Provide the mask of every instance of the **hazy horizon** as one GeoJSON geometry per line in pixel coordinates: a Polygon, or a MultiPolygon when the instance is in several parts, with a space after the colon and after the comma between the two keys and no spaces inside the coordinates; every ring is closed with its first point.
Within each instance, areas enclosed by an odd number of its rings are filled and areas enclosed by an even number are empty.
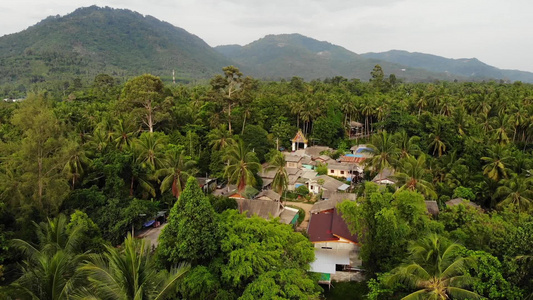
{"type": "Polygon", "coordinates": [[[297,33],[319,40],[341,46],[358,54],[396,50],[425,53],[454,59],[465,58],[476,58],[485,63],[501,69],[511,69],[533,72],[533,62],[531,55],[533,40],[528,37],[532,22],[527,13],[533,9],[533,4],[522,0],[504,2],[473,0],[467,2],[456,0],[437,3],[419,0],[385,0],[368,3],[362,0],[352,1],[333,0],[326,3],[318,0],[301,0],[288,3],[278,0],[266,2],[262,1],[227,0],[179,1],[161,0],[156,4],[138,0],[127,1],[121,0],[104,1],[98,0],[91,1],[81,0],[72,1],[52,0],[45,3],[33,0],[0,3],[0,17],[4,23],[0,30],[0,36],[19,32],[52,15],[66,15],[78,8],[94,5],[128,9],[144,15],[150,15],[184,29],[202,39],[211,46],[234,44],[246,45],[269,34],[286,34],[297,33]]]}

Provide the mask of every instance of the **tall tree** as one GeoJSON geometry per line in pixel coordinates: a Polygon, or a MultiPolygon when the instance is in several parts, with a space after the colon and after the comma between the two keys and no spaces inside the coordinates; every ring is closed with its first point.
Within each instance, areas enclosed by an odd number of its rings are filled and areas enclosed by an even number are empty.
{"type": "Polygon", "coordinates": [[[247,147],[246,147],[241,139],[234,146],[228,149],[225,158],[228,162],[228,164],[225,169],[225,177],[227,177],[230,183],[237,184],[238,192],[242,192],[247,185],[252,185],[256,183],[255,174],[261,170],[262,168],[254,152],[249,152],[247,147]]]}
{"type": "Polygon", "coordinates": [[[404,299],[434,299],[443,300],[452,298],[455,299],[482,299],[477,293],[464,289],[472,284],[474,280],[466,272],[466,267],[475,263],[471,257],[461,257],[459,253],[461,246],[447,241],[437,235],[433,234],[423,238],[417,242],[411,243],[409,247],[410,254],[407,263],[393,270],[388,280],[388,284],[402,283],[413,289],[418,289],[417,291],[403,298],[404,299]]]}
{"type": "Polygon", "coordinates": [[[166,270],[160,271],[157,269],[155,258],[149,244],[144,239],[138,240],[129,235],[125,241],[123,249],[119,249],[110,246],[106,246],[106,252],[101,255],[93,255],[86,264],[80,267],[80,271],[88,277],[88,283],[84,289],[77,295],[84,299],[113,299],[120,300],[125,299],[154,300],[173,299],[175,296],[175,288],[179,280],[189,269],[188,265],[182,264],[168,272],[166,270]]]}
{"type": "Polygon", "coordinates": [[[373,156],[367,160],[367,167],[371,169],[372,173],[379,174],[386,168],[393,168],[399,158],[400,154],[400,150],[397,146],[393,139],[393,135],[390,134],[385,130],[372,136],[370,144],[367,144],[367,146],[370,150],[366,151],[373,156]]]}
{"type": "Polygon", "coordinates": [[[508,165],[511,161],[511,157],[506,149],[501,144],[497,144],[488,150],[489,156],[481,157],[481,160],[485,162],[485,164],[483,167],[483,174],[494,181],[498,181],[504,178],[508,178],[508,165]]]}
{"type": "Polygon", "coordinates": [[[69,299],[75,288],[80,286],[76,273],[76,269],[85,257],[79,254],[79,243],[82,236],[82,229],[80,226],[67,230],[68,219],[62,214],[54,219],[49,219],[47,223],[43,223],[39,225],[35,223],[38,242],[35,244],[22,240],[18,239],[13,240],[12,244],[22,253],[25,258],[22,264],[21,269],[22,276],[11,285],[13,296],[18,299],[20,297],[31,299],[43,299],[50,300],[69,299]]]}
{"type": "Polygon", "coordinates": [[[397,184],[399,187],[399,191],[404,190],[417,191],[429,198],[436,199],[437,195],[432,184],[425,179],[430,174],[426,168],[426,156],[422,154],[416,159],[413,157],[408,157],[400,161],[398,169],[399,172],[392,176],[397,180],[397,184]]]}
{"type": "Polygon", "coordinates": [[[514,175],[511,178],[502,180],[503,185],[499,186],[494,195],[494,199],[502,199],[497,206],[504,206],[513,205],[521,211],[527,211],[533,208],[533,183],[532,178],[527,178],[522,176],[514,175]]]}
{"type": "Polygon", "coordinates": [[[283,195],[284,190],[286,190],[288,183],[288,174],[286,170],[286,165],[285,156],[282,152],[277,152],[271,159],[269,162],[269,166],[266,170],[275,170],[276,172],[272,182],[272,186],[273,190],[277,192],[278,194],[283,195]]]}
{"type": "Polygon", "coordinates": [[[171,210],[169,217],[168,224],[164,229],[159,239],[159,250],[161,255],[165,260],[167,264],[171,265],[183,261],[189,261],[194,265],[209,261],[216,252],[218,247],[218,239],[219,235],[216,214],[210,202],[200,188],[197,180],[193,177],[189,177],[185,189],[171,210]]]}
{"type": "Polygon", "coordinates": [[[30,95],[22,104],[13,116],[12,123],[23,131],[23,138],[20,146],[20,150],[11,157],[16,160],[23,172],[23,187],[27,195],[33,199],[37,207],[50,213],[56,212],[68,192],[68,183],[61,173],[65,162],[62,150],[64,143],[60,124],[50,107],[50,103],[41,95],[30,95]]]}
{"type": "Polygon", "coordinates": [[[228,66],[223,68],[224,76],[218,75],[213,78],[210,83],[213,90],[217,93],[216,95],[224,104],[227,108],[226,110],[228,118],[228,129],[231,134],[232,130],[231,117],[232,108],[238,104],[240,95],[242,91],[242,72],[236,67],[232,66],[228,66]]]}
{"type": "Polygon", "coordinates": [[[121,105],[120,110],[127,110],[126,112],[130,114],[133,119],[147,128],[149,132],[154,132],[154,126],[159,122],[169,117],[167,109],[170,104],[170,100],[165,98],[164,85],[160,78],[149,74],[144,74],[128,81],[123,88],[120,99],[119,105],[121,105]]]}
{"type": "Polygon", "coordinates": [[[192,168],[197,163],[185,155],[185,150],[171,149],[166,152],[165,159],[163,163],[163,167],[156,172],[156,177],[160,178],[164,177],[160,184],[161,193],[171,189],[173,196],[178,199],[183,189],[187,179],[195,173],[192,168]]]}

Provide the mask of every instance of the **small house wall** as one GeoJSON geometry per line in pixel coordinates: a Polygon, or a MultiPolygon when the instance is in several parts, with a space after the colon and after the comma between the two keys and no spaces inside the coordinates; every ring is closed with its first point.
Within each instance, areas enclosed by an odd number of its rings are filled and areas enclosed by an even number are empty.
{"type": "Polygon", "coordinates": [[[328,172],[327,174],[331,176],[339,177],[348,178],[350,175],[348,170],[342,170],[332,169],[328,168],[328,172]]]}

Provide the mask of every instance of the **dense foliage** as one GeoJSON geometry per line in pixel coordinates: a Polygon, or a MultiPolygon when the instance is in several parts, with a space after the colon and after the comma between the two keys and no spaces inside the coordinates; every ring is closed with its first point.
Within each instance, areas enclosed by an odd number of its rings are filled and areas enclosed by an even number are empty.
{"type": "MultiPolygon", "coordinates": [[[[396,295],[415,291],[405,286],[387,285],[389,276],[402,265],[413,262],[408,245],[432,233],[466,247],[455,258],[474,256],[481,263],[467,271],[473,279],[468,289],[485,297],[518,299],[532,293],[532,194],[533,87],[527,84],[463,83],[406,84],[386,78],[377,67],[369,83],[337,77],[322,81],[306,82],[299,78],[280,82],[262,82],[243,76],[236,67],[227,67],[207,85],[164,85],[157,77],[142,74],[121,86],[113,76],[98,74],[92,86],[82,85],[72,91],[72,97],[54,91],[31,94],[21,102],[0,104],[0,257],[2,284],[35,286],[50,265],[43,262],[63,262],[61,273],[72,274],[86,250],[102,255],[103,262],[118,258],[128,252],[113,252],[103,244],[120,245],[129,231],[137,231],[160,210],[171,210],[168,231],[182,237],[178,240],[162,239],[168,250],[157,254],[158,261],[146,265],[158,272],[184,261],[192,264],[192,269],[175,285],[183,298],[298,298],[320,294],[315,278],[306,272],[313,257],[312,246],[306,238],[285,225],[256,218],[248,219],[237,213],[235,202],[226,198],[206,198],[200,189],[185,188],[185,178],[192,176],[212,176],[235,185],[243,192],[262,186],[257,174],[266,160],[271,161],[279,174],[275,189],[282,191],[286,188],[283,163],[272,151],[277,146],[289,146],[289,139],[299,127],[312,143],[347,149],[356,144],[367,143],[374,155],[369,161],[364,178],[371,179],[386,168],[395,170],[396,185],[382,189],[372,185],[360,187],[359,205],[344,202],[341,207],[354,232],[361,237],[362,257],[370,279],[371,294],[396,295]],[[70,231],[79,226],[84,233],[77,251],[54,246],[52,251],[40,251],[41,247],[49,248],[29,221],[46,223],[61,214],[70,215],[70,231]],[[479,205],[480,209],[462,205],[447,209],[444,201],[459,196],[479,205]],[[424,200],[435,199],[442,210],[437,218],[426,215],[424,200]],[[17,250],[11,239],[25,241],[40,253],[41,257],[17,250]],[[348,125],[354,119],[364,124],[364,135],[350,137],[348,125]]],[[[64,290],[71,283],[58,281],[55,290],[64,290]]]]}

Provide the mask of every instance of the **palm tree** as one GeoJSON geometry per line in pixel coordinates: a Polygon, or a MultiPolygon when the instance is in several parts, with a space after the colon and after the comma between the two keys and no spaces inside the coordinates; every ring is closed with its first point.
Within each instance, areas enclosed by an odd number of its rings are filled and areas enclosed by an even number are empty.
{"type": "Polygon", "coordinates": [[[125,121],[120,119],[117,124],[113,126],[114,131],[112,137],[114,143],[117,149],[121,150],[131,146],[134,137],[136,132],[131,124],[123,122],[125,121]]]}
{"type": "Polygon", "coordinates": [[[33,244],[23,240],[18,239],[12,240],[12,244],[25,258],[21,266],[21,270],[22,276],[10,285],[11,292],[15,298],[40,299],[46,300],[69,299],[70,295],[76,286],[75,282],[79,279],[76,275],[76,269],[85,256],[78,253],[78,248],[81,235],[81,227],[75,227],[71,230],[67,230],[68,219],[63,215],[59,215],[56,219],[48,219],[48,222],[38,225],[34,223],[38,239],[37,244],[33,244]]]}
{"type": "Polygon", "coordinates": [[[282,195],[284,190],[288,187],[288,174],[285,167],[286,167],[285,155],[281,152],[277,152],[271,159],[269,163],[267,170],[276,170],[276,173],[273,179],[272,184],[272,189],[278,193],[278,194],[282,195]]]}
{"type": "Polygon", "coordinates": [[[367,165],[374,173],[379,174],[383,169],[388,168],[392,168],[396,163],[401,154],[399,149],[393,139],[393,135],[388,134],[386,130],[372,136],[371,140],[371,144],[367,144],[367,147],[371,150],[367,150],[363,151],[374,155],[367,160],[367,165]]]}
{"type": "Polygon", "coordinates": [[[446,150],[446,144],[441,138],[442,132],[442,128],[440,124],[438,124],[436,129],[435,132],[429,134],[429,140],[431,141],[429,145],[429,149],[433,148],[433,155],[438,154],[438,157],[441,157],[446,150]]]}
{"type": "Polygon", "coordinates": [[[429,172],[426,168],[426,156],[423,154],[416,159],[411,156],[403,159],[400,163],[399,172],[392,176],[397,182],[396,184],[400,187],[398,191],[407,190],[420,192],[423,195],[428,198],[436,199],[437,197],[432,184],[424,179],[429,172]]]}
{"type": "Polygon", "coordinates": [[[145,162],[144,164],[144,159],[141,155],[141,150],[134,145],[130,148],[131,154],[131,168],[130,191],[130,196],[134,196],[135,185],[136,181],[139,187],[140,186],[143,191],[155,197],[156,193],[156,190],[151,182],[156,179],[155,178],[152,168],[147,168],[145,162]]]}
{"type": "Polygon", "coordinates": [[[138,152],[138,158],[144,167],[148,167],[152,170],[156,170],[162,165],[163,159],[163,154],[164,142],[163,137],[157,136],[153,133],[145,133],[140,136],[140,138],[134,141],[133,146],[138,152]]]}
{"type": "Polygon", "coordinates": [[[475,263],[472,257],[461,257],[459,253],[461,246],[455,243],[451,243],[435,234],[431,234],[417,242],[411,243],[409,246],[410,255],[406,264],[400,266],[393,270],[387,280],[387,285],[392,285],[396,283],[402,283],[413,289],[419,289],[401,299],[409,300],[412,299],[427,299],[444,300],[452,298],[455,299],[482,299],[477,293],[464,289],[473,283],[473,278],[466,273],[466,267],[475,263]]]}
{"type": "Polygon", "coordinates": [[[219,127],[212,130],[208,133],[207,138],[210,142],[209,143],[213,149],[214,150],[224,150],[227,146],[232,145],[236,142],[235,141],[232,136],[231,134],[226,128],[225,124],[223,124],[219,126],[219,127]]]}
{"type": "Polygon", "coordinates": [[[93,255],[88,262],[79,268],[82,273],[87,275],[89,281],[87,287],[79,295],[79,297],[97,299],[121,299],[150,300],[169,299],[175,291],[175,287],[178,281],[190,268],[188,265],[181,265],[169,272],[165,271],[158,271],[154,255],[149,244],[144,240],[139,240],[132,238],[131,233],[126,239],[122,250],[110,246],[106,246],[106,252],[101,255],[93,255]]]}
{"type": "Polygon", "coordinates": [[[164,178],[161,182],[160,188],[162,193],[171,188],[174,197],[178,199],[182,191],[189,176],[193,176],[195,172],[191,168],[197,163],[185,155],[185,150],[179,151],[176,149],[172,149],[166,152],[166,158],[163,164],[163,168],[158,170],[155,175],[157,178],[164,177],[164,178]]]}
{"type": "Polygon", "coordinates": [[[85,153],[81,146],[75,142],[71,142],[66,148],[66,157],[67,161],[63,169],[63,171],[72,182],[72,189],[74,189],[76,182],[84,175],[86,166],[89,165],[90,161],[85,155],[85,153]]]}
{"type": "Polygon", "coordinates": [[[402,130],[394,134],[393,138],[397,144],[401,152],[400,158],[404,158],[416,155],[420,152],[419,141],[420,143],[420,137],[416,136],[409,137],[406,131],[402,130]]]}
{"type": "Polygon", "coordinates": [[[487,163],[483,167],[483,174],[495,181],[498,181],[503,178],[507,178],[508,169],[506,165],[512,160],[512,157],[508,155],[508,153],[504,147],[500,144],[496,144],[488,151],[490,156],[480,158],[487,163]]]}
{"type": "Polygon", "coordinates": [[[513,175],[512,178],[502,180],[503,185],[499,187],[494,195],[494,199],[503,199],[498,204],[499,207],[508,205],[512,204],[521,211],[527,211],[533,207],[533,185],[532,178],[528,178],[516,175],[513,175]]]}
{"type": "Polygon", "coordinates": [[[493,126],[493,130],[492,128],[494,138],[498,143],[503,144],[507,144],[510,140],[507,133],[508,131],[508,127],[510,124],[510,116],[506,114],[502,114],[498,115],[494,120],[493,126]]]}
{"type": "Polygon", "coordinates": [[[238,190],[239,192],[243,191],[246,185],[252,185],[256,182],[254,174],[262,169],[262,168],[255,155],[255,153],[249,152],[241,139],[235,145],[229,148],[224,158],[229,161],[226,167],[224,176],[228,178],[228,182],[237,184],[238,190]]]}

